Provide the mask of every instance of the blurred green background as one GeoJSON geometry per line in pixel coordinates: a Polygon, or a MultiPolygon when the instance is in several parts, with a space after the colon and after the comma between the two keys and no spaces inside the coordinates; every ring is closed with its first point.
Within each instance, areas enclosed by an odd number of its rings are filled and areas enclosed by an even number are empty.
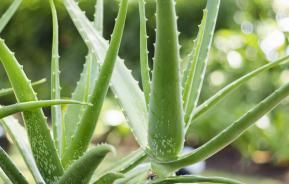
{"type": "MultiPolygon", "coordinates": [[[[221,7],[205,80],[200,103],[215,93],[230,82],[260,66],[289,54],[288,38],[289,32],[289,0],[223,0],[221,7]]],[[[217,156],[223,164],[216,161],[219,159],[211,159],[212,167],[221,167],[228,170],[234,170],[248,174],[260,173],[260,175],[271,175],[275,178],[288,181],[287,171],[289,164],[289,99],[287,99],[272,112],[262,118],[231,146],[217,156]]],[[[48,2],[39,0],[25,0],[13,18],[0,36],[5,39],[9,47],[14,50],[19,61],[24,65],[24,70],[33,81],[43,78],[47,78],[49,82],[37,88],[39,99],[49,99],[50,58],[52,30],[51,25],[51,16],[48,2]]],[[[205,142],[231,123],[282,84],[289,82],[289,71],[288,66],[280,66],[260,75],[239,88],[215,108],[201,117],[191,126],[189,138],[187,144],[196,147],[205,142]]],[[[80,76],[87,51],[87,49],[60,1],[57,4],[60,28],[61,81],[62,89],[62,96],[69,98],[80,76]]],[[[100,120],[104,123],[97,127],[95,142],[106,141],[116,145],[125,145],[123,150],[134,149],[136,145],[126,125],[124,124],[125,120],[116,101],[110,92],[100,120]]],[[[177,0],[178,23],[182,48],[181,53],[183,57],[191,51],[194,39],[198,30],[197,26],[202,18],[202,10],[205,6],[206,0],[177,0]]],[[[125,61],[128,68],[132,69],[134,77],[138,80],[140,79],[139,64],[139,23],[137,1],[131,0],[120,55],[125,61]]],[[[118,2],[114,0],[105,0],[104,38],[109,39],[114,25],[114,21],[118,8],[118,2]]],[[[152,60],[154,47],[155,33],[154,1],[150,0],[147,4],[150,66],[152,66],[152,60]]],[[[93,5],[96,0],[82,0],[79,5],[87,12],[87,16],[92,19],[94,10],[93,5]]],[[[2,67],[0,67],[0,84],[1,88],[10,86],[2,67]]],[[[5,11],[12,0],[0,0],[0,15],[5,11]]],[[[13,97],[0,99],[2,105],[15,102],[13,97]]]]}

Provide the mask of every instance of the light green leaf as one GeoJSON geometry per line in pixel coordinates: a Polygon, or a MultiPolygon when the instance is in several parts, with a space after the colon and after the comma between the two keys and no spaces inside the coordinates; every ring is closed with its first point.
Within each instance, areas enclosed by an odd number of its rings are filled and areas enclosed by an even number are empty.
{"type": "Polygon", "coordinates": [[[6,132],[18,149],[30,171],[35,180],[36,183],[44,183],[44,181],[38,169],[31,150],[28,140],[28,137],[26,132],[24,128],[19,124],[18,120],[13,117],[14,116],[10,116],[1,120],[0,120],[2,125],[6,132]]]}
{"type": "Polygon", "coordinates": [[[5,184],[13,184],[11,181],[1,168],[0,169],[0,182],[4,183],[5,184]]]}
{"type": "Polygon", "coordinates": [[[180,69],[180,64],[179,47],[177,27],[177,20],[175,6],[175,0],[156,0],[157,9],[156,17],[157,21],[155,58],[153,70],[152,84],[149,108],[149,131],[148,138],[149,148],[155,158],[162,160],[168,160],[175,159],[182,149],[184,144],[184,128],[183,107],[181,90],[180,69]]]}
{"type": "Polygon", "coordinates": [[[150,92],[150,77],[149,72],[150,70],[148,64],[148,57],[147,42],[147,38],[146,21],[147,21],[145,13],[145,4],[144,0],[139,0],[139,5],[140,25],[140,52],[141,74],[143,89],[147,105],[149,104],[150,92]]]}
{"type": "Polygon", "coordinates": [[[224,184],[241,184],[243,183],[235,180],[219,177],[213,177],[195,176],[177,176],[175,177],[169,177],[165,179],[155,180],[157,181],[152,182],[152,184],[166,184],[183,183],[202,183],[204,182],[224,184]]]}
{"type": "MultiPolygon", "coordinates": [[[[52,138],[47,124],[47,120],[43,113],[41,109],[26,111],[23,114],[25,125],[27,129],[30,144],[31,144],[32,151],[41,174],[47,183],[52,183],[56,181],[63,173],[63,169],[59,158],[52,138]]],[[[4,67],[14,91],[17,101],[20,102],[37,101],[37,97],[32,87],[31,83],[28,79],[21,66],[18,62],[14,55],[5,44],[3,40],[0,40],[0,59],[4,67]]]]}
{"type": "MultiPolygon", "coordinates": [[[[213,96],[211,97],[202,104],[196,108],[196,109],[191,116],[193,119],[194,120],[206,112],[223,99],[234,90],[249,80],[255,77],[262,72],[266,71],[281,64],[287,63],[289,60],[289,56],[284,57],[274,62],[269,63],[245,75],[229,84],[219,91],[213,96]]],[[[187,124],[187,128],[189,127],[192,122],[192,120],[190,120],[188,126],[187,124]]]]}
{"type": "Polygon", "coordinates": [[[232,124],[199,148],[195,149],[193,152],[188,154],[181,157],[177,160],[165,163],[160,164],[159,166],[172,171],[195,163],[208,158],[216,153],[231,143],[241,135],[260,118],[270,111],[289,95],[289,84],[286,84],[278,89],[269,96],[259,103],[253,108],[232,124]]]}
{"type": "MultiPolygon", "coordinates": [[[[0,92],[0,97],[3,97],[4,96],[13,94],[13,88],[9,88],[5,89],[1,89],[0,92]]],[[[38,81],[32,83],[33,88],[34,87],[37,86],[46,82],[46,81],[45,77],[44,79],[42,79],[38,81]]]]}
{"type": "Polygon", "coordinates": [[[0,34],[13,16],[17,10],[20,5],[22,1],[23,0],[14,0],[13,2],[3,15],[1,16],[0,21],[0,34]]]}
{"type": "MultiPolygon", "coordinates": [[[[127,69],[123,62],[124,61],[117,57],[116,65],[113,72],[111,82],[111,87],[113,91],[118,98],[126,114],[129,121],[128,122],[131,128],[133,133],[140,145],[144,148],[147,146],[147,121],[148,123],[147,114],[147,109],[145,100],[144,96],[137,83],[132,76],[131,72],[127,69]]],[[[103,63],[108,47],[108,42],[98,33],[90,22],[74,1],[70,0],[63,0],[64,4],[75,25],[86,44],[93,51],[97,58],[99,62],[103,63]]]]}
{"type": "MultiPolygon", "coordinates": [[[[189,104],[193,102],[192,101],[191,97],[196,95],[192,93],[198,93],[198,89],[193,89],[192,87],[194,83],[194,79],[196,71],[197,65],[200,65],[200,62],[204,62],[205,61],[200,61],[199,58],[201,50],[200,51],[203,41],[205,32],[205,28],[207,19],[208,10],[206,8],[203,12],[203,18],[201,23],[199,27],[199,30],[197,38],[194,43],[194,48],[190,56],[189,55],[190,61],[187,67],[187,73],[186,71],[183,77],[187,78],[186,79],[184,88],[183,93],[183,99],[185,112],[187,108],[188,109],[189,104]]],[[[185,115],[188,116],[190,115],[185,115]]]]}
{"type": "MultiPolygon", "coordinates": [[[[72,99],[77,100],[88,101],[89,96],[91,95],[95,86],[95,81],[97,80],[99,73],[100,65],[97,61],[97,59],[91,49],[89,50],[80,79],[72,95],[72,99]]],[[[65,139],[63,142],[65,143],[64,148],[71,143],[72,137],[80,120],[83,115],[85,110],[85,106],[74,106],[68,105],[67,110],[64,115],[65,131],[65,139]]],[[[97,0],[95,7],[94,21],[94,25],[97,31],[99,31],[102,35],[103,23],[103,0],[97,0]]]]}
{"type": "Polygon", "coordinates": [[[94,171],[104,158],[108,152],[112,151],[113,150],[112,146],[106,145],[100,145],[94,148],[93,148],[87,152],[81,157],[77,160],[66,170],[64,174],[61,178],[59,182],[59,184],[67,184],[76,183],[78,184],[87,183],[90,179],[94,171]]]}
{"type": "Polygon", "coordinates": [[[142,164],[140,165],[139,165],[135,168],[129,172],[125,174],[125,178],[122,178],[115,181],[114,184],[145,184],[147,179],[148,174],[150,170],[151,169],[150,164],[142,164]]]}
{"type": "Polygon", "coordinates": [[[17,168],[8,155],[2,148],[1,146],[0,149],[0,166],[1,168],[11,181],[15,184],[28,184],[27,180],[26,180],[22,174],[17,168]]]}
{"type": "MultiPolygon", "coordinates": [[[[192,64],[193,72],[193,77],[192,81],[188,81],[187,83],[189,87],[185,90],[189,90],[189,94],[185,96],[185,122],[188,123],[192,112],[193,112],[197,105],[202,88],[203,83],[206,69],[208,60],[208,54],[210,50],[214,32],[217,18],[220,4],[220,0],[208,0],[207,2],[207,6],[206,8],[208,12],[206,19],[206,24],[202,34],[198,34],[203,36],[198,37],[198,43],[200,40],[201,44],[200,46],[197,42],[196,47],[198,50],[198,46],[199,47],[199,51],[195,52],[194,55],[193,60],[195,59],[192,64]]],[[[188,80],[192,80],[189,77],[188,80]]]]}
{"type": "MultiPolygon", "coordinates": [[[[54,0],[49,0],[52,16],[53,31],[52,42],[52,46],[51,67],[51,98],[52,100],[61,98],[61,91],[59,75],[60,74],[59,67],[59,56],[58,31],[59,33],[58,26],[58,21],[56,8],[54,2],[54,0]]],[[[52,107],[51,108],[51,116],[53,135],[54,140],[56,148],[60,157],[61,157],[62,151],[62,135],[63,131],[62,122],[62,115],[61,106],[57,105],[52,107]]]]}
{"type": "Polygon", "coordinates": [[[11,115],[15,113],[28,111],[31,110],[43,107],[51,106],[55,105],[64,104],[81,104],[81,105],[85,104],[88,105],[86,103],[70,100],[39,100],[41,101],[36,101],[24,102],[11,105],[0,108],[0,119],[11,115]]]}
{"type": "Polygon", "coordinates": [[[121,173],[110,172],[106,174],[99,178],[97,181],[93,182],[95,184],[113,184],[114,181],[118,179],[122,178],[125,176],[121,173]]]}
{"type": "Polygon", "coordinates": [[[116,22],[109,47],[103,64],[102,65],[99,76],[95,84],[95,87],[91,96],[88,101],[94,105],[91,107],[87,107],[82,117],[70,143],[64,153],[62,161],[64,167],[67,167],[73,160],[77,159],[84,153],[87,148],[89,144],[95,128],[99,115],[103,102],[108,90],[110,81],[120,46],[121,41],[125,23],[128,4],[128,0],[122,0],[121,3],[118,16],[116,22]]]}

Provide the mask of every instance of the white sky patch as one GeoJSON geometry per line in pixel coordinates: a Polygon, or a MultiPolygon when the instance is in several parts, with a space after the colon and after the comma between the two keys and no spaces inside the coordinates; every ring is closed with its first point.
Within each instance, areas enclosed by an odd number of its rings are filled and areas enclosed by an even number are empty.
{"type": "Polygon", "coordinates": [[[107,110],[104,114],[104,122],[108,125],[113,126],[117,126],[125,122],[125,118],[122,112],[118,110],[110,109],[112,110],[107,110]]]}
{"type": "Polygon", "coordinates": [[[237,69],[241,67],[242,67],[243,60],[241,55],[236,51],[231,51],[227,54],[227,58],[228,64],[229,64],[231,68],[237,69]]]}
{"type": "Polygon", "coordinates": [[[270,117],[269,119],[268,115],[264,115],[263,117],[259,119],[256,123],[256,126],[261,129],[265,129],[269,128],[271,123],[270,122],[270,117]]]}
{"type": "Polygon", "coordinates": [[[209,77],[210,79],[210,83],[215,86],[219,86],[223,84],[224,84],[225,80],[225,76],[223,72],[219,71],[215,71],[211,73],[209,77]]]}

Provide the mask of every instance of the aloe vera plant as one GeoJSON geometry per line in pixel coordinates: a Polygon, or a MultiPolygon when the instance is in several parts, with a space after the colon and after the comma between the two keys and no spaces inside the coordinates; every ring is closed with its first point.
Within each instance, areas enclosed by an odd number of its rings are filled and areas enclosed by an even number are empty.
{"type": "MultiPolygon", "coordinates": [[[[90,21],[74,0],[62,0],[63,4],[88,48],[88,52],[82,74],[72,95],[72,100],[61,100],[61,92],[59,71],[58,28],[57,12],[53,0],[49,0],[52,15],[53,33],[51,67],[51,100],[38,100],[31,83],[14,55],[2,39],[0,42],[0,58],[13,88],[0,90],[0,97],[14,93],[18,103],[0,108],[0,120],[6,132],[12,139],[21,153],[36,183],[93,183],[97,184],[124,183],[136,183],[140,184],[151,183],[199,183],[203,182],[224,183],[242,183],[234,180],[218,177],[207,177],[191,175],[187,176],[175,176],[175,171],[208,158],[216,153],[236,139],[260,118],[271,110],[289,95],[289,84],[282,86],[233,123],[202,146],[185,155],[181,154],[183,148],[188,127],[198,118],[227,96],[232,91],[264,71],[289,61],[288,56],[258,68],[228,85],[202,104],[198,104],[202,88],[210,49],[220,4],[220,0],[208,0],[194,45],[192,52],[186,58],[190,59],[183,72],[181,66],[180,47],[178,37],[175,0],[156,0],[156,41],[154,63],[151,77],[148,61],[146,19],[146,6],[144,0],[138,0],[140,24],[140,59],[142,90],[118,55],[125,24],[128,5],[128,0],[121,0],[118,14],[109,44],[103,37],[103,0],[96,0],[94,22],[90,21]],[[103,102],[109,86],[117,97],[127,118],[131,130],[140,146],[140,148],[107,169],[93,173],[106,155],[113,150],[112,146],[104,144],[88,148],[97,122],[103,102]],[[40,107],[55,105],[52,109],[52,130],[47,125],[47,121],[40,107]],[[21,112],[25,121],[25,128],[10,114],[21,112]],[[59,104],[68,104],[66,112],[60,108],[59,104]],[[150,177],[152,172],[154,177],[150,177]]],[[[1,165],[0,175],[6,182],[23,183],[29,183],[2,148],[0,152],[1,165]]],[[[15,1],[0,20],[0,33],[16,10],[21,1],[15,1]]]]}

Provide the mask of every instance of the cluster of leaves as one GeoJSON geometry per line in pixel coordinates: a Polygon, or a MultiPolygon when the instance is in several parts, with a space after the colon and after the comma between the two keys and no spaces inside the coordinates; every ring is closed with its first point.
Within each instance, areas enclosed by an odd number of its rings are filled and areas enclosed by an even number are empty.
{"type": "MultiPolygon", "coordinates": [[[[198,118],[227,96],[231,92],[258,74],[288,61],[288,56],[263,66],[234,81],[222,89],[199,106],[199,100],[204,80],[211,45],[220,4],[220,0],[208,0],[194,45],[193,50],[184,59],[180,59],[180,50],[177,27],[177,19],[174,0],[156,0],[156,18],[157,22],[154,67],[151,79],[148,61],[145,4],[144,0],[138,0],[140,19],[140,56],[143,92],[118,55],[126,18],[128,0],[122,0],[111,39],[109,44],[103,37],[103,0],[98,0],[95,6],[95,17],[92,23],[74,0],[63,0],[63,4],[89,50],[83,72],[75,90],[72,95],[72,101],[61,101],[59,74],[58,27],[57,13],[53,0],[49,0],[53,23],[53,36],[51,66],[51,101],[38,101],[31,84],[16,58],[4,42],[0,39],[0,58],[19,104],[0,108],[3,125],[21,152],[34,178],[37,183],[146,183],[188,183],[205,182],[228,183],[241,183],[230,179],[214,177],[189,176],[174,176],[176,170],[206,159],[230,144],[243,133],[256,121],[276,106],[289,95],[289,84],[285,84],[259,103],[253,108],[202,146],[192,152],[185,155],[181,155],[186,135],[191,124],[198,118]],[[128,119],[128,123],[139,145],[140,149],[121,160],[110,168],[103,172],[96,173],[97,179],[90,181],[94,171],[108,152],[114,149],[109,145],[99,145],[88,149],[99,115],[103,102],[109,87],[114,91],[128,119]],[[80,103],[76,105],[70,104],[64,112],[58,105],[52,107],[52,137],[45,117],[39,107],[49,105],[61,104],[62,103],[80,103]],[[6,116],[22,111],[26,131],[14,118],[6,116]],[[149,177],[151,170],[157,177],[149,177]],[[186,63],[181,68],[182,61],[186,63]]],[[[2,170],[1,175],[6,182],[21,183],[28,183],[4,150],[0,150],[1,165],[2,170]]],[[[0,20],[0,25],[5,26],[20,4],[21,0],[15,0],[0,20]]],[[[8,89],[3,92],[12,91],[8,89]]]]}

